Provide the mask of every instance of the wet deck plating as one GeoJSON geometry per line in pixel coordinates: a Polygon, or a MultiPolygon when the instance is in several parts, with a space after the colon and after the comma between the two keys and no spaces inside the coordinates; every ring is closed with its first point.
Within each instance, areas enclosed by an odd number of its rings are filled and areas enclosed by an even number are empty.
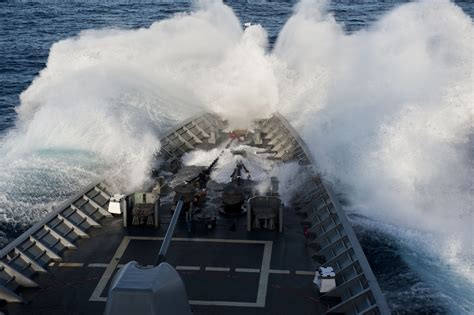
{"type": "MultiPolygon", "coordinates": [[[[273,241],[224,239],[204,238],[173,238],[173,242],[207,242],[216,243],[239,244],[259,244],[263,245],[263,256],[260,269],[252,269],[260,273],[256,300],[254,303],[234,301],[217,301],[195,300],[189,300],[190,304],[199,305],[214,305],[240,307],[265,307],[268,284],[268,278],[271,271],[270,267],[273,241]]],[[[164,237],[149,237],[125,236],[116,251],[111,261],[107,266],[105,271],[88,301],[95,301],[104,302],[108,299],[102,295],[105,288],[111,279],[115,270],[119,267],[119,262],[130,243],[131,240],[154,240],[161,241],[164,237]]],[[[231,268],[225,267],[206,266],[203,270],[213,272],[230,272],[231,268]]],[[[201,270],[201,266],[177,266],[177,270],[191,270],[196,271],[201,270]]],[[[250,269],[242,268],[245,272],[249,272],[250,269]]],[[[236,272],[241,268],[233,268],[236,272]]]]}

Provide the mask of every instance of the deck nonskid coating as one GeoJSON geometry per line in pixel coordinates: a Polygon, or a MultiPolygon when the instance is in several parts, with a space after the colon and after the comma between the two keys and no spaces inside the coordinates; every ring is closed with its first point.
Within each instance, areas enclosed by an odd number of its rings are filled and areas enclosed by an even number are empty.
{"type": "MultiPolygon", "coordinates": [[[[283,215],[284,231],[280,233],[263,230],[248,233],[246,214],[235,219],[218,215],[223,203],[222,193],[228,178],[226,173],[223,181],[218,177],[207,182],[206,201],[195,214],[192,233],[188,232],[184,219],[179,223],[166,259],[182,274],[194,314],[287,314],[358,313],[389,314],[388,307],[356,237],[329,183],[322,180],[312,166],[312,158],[298,134],[280,114],[275,113],[271,118],[257,122],[266,139],[262,146],[270,149],[263,158],[272,160],[295,161],[309,174],[291,200],[292,205],[284,207],[283,215]],[[338,273],[336,281],[341,286],[323,296],[325,304],[319,299],[312,281],[314,275],[313,270],[322,264],[333,265],[338,273]],[[211,231],[197,221],[200,216],[207,218],[218,214],[217,227],[211,231]],[[310,235],[310,249],[303,234],[302,223],[311,227],[309,231],[317,236],[310,235]]],[[[173,187],[195,176],[203,166],[181,165],[177,174],[175,159],[183,157],[184,152],[201,149],[207,151],[212,147],[224,147],[234,155],[232,148],[236,143],[226,138],[225,123],[209,114],[193,118],[183,124],[201,124],[210,131],[220,129],[219,141],[213,145],[208,144],[204,134],[200,133],[202,144],[197,143],[182,124],[163,139],[162,157],[168,158],[160,169],[153,172],[153,176],[163,176],[166,184],[160,191],[160,230],[142,227],[123,228],[121,217],[103,218],[111,215],[105,210],[111,191],[104,182],[86,188],[70,201],[30,229],[2,251],[3,258],[10,261],[12,252],[32,245],[30,254],[40,258],[48,250],[49,274],[32,274],[41,289],[17,289],[19,285],[12,276],[3,271],[4,281],[23,298],[6,291],[10,301],[26,301],[30,304],[11,304],[3,309],[11,314],[103,314],[110,283],[119,269],[130,260],[136,260],[145,267],[154,261],[169,222],[174,202],[173,187]],[[48,224],[65,223],[62,215],[80,215],[69,227],[82,224],[80,210],[92,214],[94,210],[99,210],[102,227],[89,229],[89,225],[82,226],[93,239],[79,239],[88,235],[84,232],[74,238],[76,251],[66,251],[57,238],[36,232],[42,229],[49,232],[48,224]],[[28,238],[31,233],[37,233],[36,238],[45,238],[57,253],[46,247],[41,255],[42,244],[28,238]],[[69,202],[82,202],[71,213],[67,214],[69,202]],[[100,198],[92,203],[89,198],[100,198]]],[[[253,176],[241,184],[246,200],[257,193],[258,176],[253,176]]],[[[221,168],[227,173],[241,158],[228,157],[221,160],[228,169],[221,168]]],[[[263,170],[267,176],[258,180],[271,180],[268,166],[251,171],[254,175],[263,170]]]]}
{"type": "MultiPolygon", "coordinates": [[[[211,231],[201,229],[189,234],[184,221],[179,222],[167,256],[167,262],[175,266],[182,277],[185,284],[192,308],[195,314],[295,314],[321,314],[327,307],[318,300],[312,281],[312,266],[298,219],[290,209],[285,209],[284,219],[285,225],[284,233],[270,232],[247,232],[245,216],[237,218],[236,231],[229,230],[232,220],[220,217],[216,229],[211,231]],[[265,263],[265,254],[269,255],[265,263]]],[[[150,265],[157,254],[169,220],[169,213],[161,213],[162,224],[159,230],[148,228],[122,228],[121,218],[105,219],[102,228],[91,230],[91,239],[80,240],[78,249],[64,252],[63,264],[55,263],[48,267],[48,274],[39,274],[40,289],[23,289],[22,294],[29,303],[24,305],[20,304],[11,304],[1,309],[9,314],[103,314],[108,287],[116,272],[121,266],[131,260],[135,260],[144,265],[150,265]],[[117,249],[121,253],[117,257],[117,249]],[[98,287],[102,279],[102,287],[98,287]]]]}

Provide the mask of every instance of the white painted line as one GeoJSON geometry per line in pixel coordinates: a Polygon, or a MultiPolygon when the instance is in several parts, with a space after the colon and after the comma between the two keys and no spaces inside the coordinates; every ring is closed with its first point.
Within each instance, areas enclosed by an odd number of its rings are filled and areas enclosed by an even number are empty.
{"type": "Polygon", "coordinates": [[[224,267],[205,267],[205,271],[212,271],[229,272],[230,270],[230,268],[224,267]]]}
{"type": "Polygon", "coordinates": [[[260,307],[265,307],[268,284],[270,265],[271,265],[272,247],[273,242],[269,241],[265,243],[262,261],[261,270],[258,288],[256,304],[260,307]]]}
{"type": "MultiPolygon", "coordinates": [[[[214,306],[220,306],[241,307],[262,307],[256,303],[250,302],[244,302],[222,301],[215,301],[193,300],[189,300],[189,304],[193,305],[214,306]]],[[[105,302],[107,301],[107,297],[100,297],[93,301],[105,302]]]]}
{"type": "Polygon", "coordinates": [[[106,263],[90,263],[89,262],[88,267],[106,268],[109,265],[106,263]]]}
{"type": "Polygon", "coordinates": [[[55,262],[50,262],[49,265],[51,267],[55,265],[55,262]]]}
{"type": "MultiPolygon", "coordinates": [[[[245,307],[265,307],[266,298],[270,268],[273,241],[223,239],[191,238],[173,238],[173,241],[213,242],[215,243],[248,244],[259,244],[264,245],[264,250],[261,269],[237,268],[242,270],[239,272],[257,272],[261,271],[260,276],[256,303],[249,302],[215,301],[189,300],[189,303],[195,305],[209,305],[222,306],[245,307]]],[[[126,236],[125,235],[114,256],[109,264],[105,264],[107,268],[99,281],[90,298],[89,301],[107,302],[107,298],[101,296],[107,284],[111,278],[115,269],[123,266],[123,264],[117,264],[123,255],[131,240],[163,240],[163,237],[149,237],[126,236]]],[[[230,271],[230,268],[212,267],[207,267],[204,269],[211,271],[230,271]]],[[[182,267],[193,267],[201,269],[197,266],[179,266],[182,267]]],[[[92,264],[92,266],[96,265],[102,267],[102,264],[92,264]]]]}
{"type": "Polygon", "coordinates": [[[88,301],[105,301],[105,298],[101,297],[101,295],[105,288],[108,282],[112,276],[118,264],[120,259],[124,253],[130,241],[129,237],[125,236],[116,251],[111,261],[108,265],[97,285],[88,301]]]}
{"type": "Polygon", "coordinates": [[[314,276],[315,274],[315,272],[311,271],[297,271],[299,270],[295,271],[295,274],[298,275],[310,275],[314,276]]]}
{"type": "Polygon", "coordinates": [[[242,302],[222,301],[211,301],[193,300],[189,300],[189,304],[194,305],[218,306],[222,306],[241,307],[260,307],[257,303],[249,302],[242,302]]]}
{"type": "Polygon", "coordinates": [[[253,273],[259,273],[260,271],[260,269],[244,268],[235,268],[235,272],[253,273]]]}
{"type": "MultiPolygon", "coordinates": [[[[268,243],[272,243],[272,241],[249,240],[231,239],[227,239],[207,238],[172,238],[172,241],[181,241],[200,242],[204,242],[227,243],[231,243],[254,244],[261,244],[263,245],[268,243]]],[[[157,237],[135,236],[129,236],[131,237],[127,237],[131,240],[163,240],[163,237],[157,237]]]]}
{"type": "Polygon", "coordinates": [[[202,268],[199,266],[176,266],[176,270],[191,271],[198,271],[202,268]]]}
{"type": "Polygon", "coordinates": [[[61,267],[82,267],[83,265],[83,263],[75,263],[69,262],[65,262],[63,263],[59,263],[58,266],[61,267]]]}
{"type": "Polygon", "coordinates": [[[288,270],[284,270],[273,269],[269,270],[269,273],[276,274],[290,274],[290,271],[288,270]]]}

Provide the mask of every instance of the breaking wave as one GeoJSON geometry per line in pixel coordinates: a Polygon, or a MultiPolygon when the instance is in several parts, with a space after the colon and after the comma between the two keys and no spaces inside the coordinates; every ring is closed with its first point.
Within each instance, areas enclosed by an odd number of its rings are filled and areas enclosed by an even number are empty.
{"type": "Polygon", "coordinates": [[[109,178],[123,191],[132,191],[145,184],[155,151],[159,149],[159,133],[176,122],[202,110],[217,112],[236,126],[279,110],[297,127],[315,156],[319,169],[350,197],[348,209],[378,222],[384,222],[393,228],[385,231],[401,239],[414,231],[426,236],[429,241],[415,241],[406,249],[413,250],[422,245],[426,257],[437,257],[463,283],[474,284],[472,230],[472,152],[467,151],[472,144],[472,86],[473,26],[471,18],[453,3],[446,1],[422,1],[401,5],[382,17],[368,28],[347,35],[327,9],[325,1],[301,1],[283,28],[273,49],[269,49],[266,31],[259,24],[242,29],[241,23],[230,8],[219,1],[200,1],[193,12],[180,14],[138,30],[103,29],[83,31],[75,37],[60,41],[52,46],[46,67],[21,96],[16,125],[0,142],[0,208],[5,210],[5,221],[30,223],[80,186],[103,177],[109,178]]]}
{"type": "Polygon", "coordinates": [[[280,84],[280,107],[302,131],[303,136],[310,147],[322,172],[338,184],[351,201],[349,209],[372,219],[372,228],[382,221],[392,228],[384,230],[397,239],[413,239],[402,244],[406,252],[420,252],[419,257],[413,265],[431,283],[443,289],[442,281],[433,281],[442,273],[448,274],[456,285],[441,290],[453,299],[463,303],[449,303],[452,313],[468,313],[474,306],[472,301],[474,276],[472,185],[473,171],[472,139],[473,70],[474,36],[472,20],[457,6],[447,1],[420,1],[399,6],[381,18],[369,28],[348,35],[326,10],[324,2],[302,1],[282,30],[272,55],[283,64],[284,70],[280,84]]]}

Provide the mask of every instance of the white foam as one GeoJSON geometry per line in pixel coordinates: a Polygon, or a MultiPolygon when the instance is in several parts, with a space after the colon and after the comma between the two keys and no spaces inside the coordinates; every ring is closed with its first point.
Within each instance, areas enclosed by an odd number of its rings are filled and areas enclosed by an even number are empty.
{"type": "MultiPolygon", "coordinates": [[[[271,177],[277,177],[279,181],[279,193],[286,204],[290,201],[293,195],[302,183],[303,179],[300,166],[296,162],[281,164],[283,163],[272,161],[267,159],[264,154],[257,154],[261,149],[244,145],[237,145],[237,146],[225,149],[218,148],[207,151],[201,150],[197,150],[186,153],[182,158],[183,165],[209,166],[218,155],[220,157],[211,174],[211,179],[219,183],[229,183],[231,180],[231,176],[236,166],[237,162],[241,161],[249,171],[250,179],[256,182],[256,188],[259,193],[263,195],[270,189],[271,177]],[[244,152],[245,155],[235,154],[231,151],[237,151],[244,152]]],[[[243,176],[248,175],[244,172],[243,176]]]]}
{"type": "Polygon", "coordinates": [[[370,27],[347,35],[321,2],[303,1],[280,33],[274,52],[279,61],[278,74],[281,79],[280,105],[282,110],[302,132],[303,137],[314,154],[321,171],[342,186],[348,187],[351,201],[363,206],[358,208],[359,213],[403,227],[430,233],[434,245],[430,250],[445,261],[456,264],[458,272],[472,281],[474,273],[473,254],[472,161],[468,138],[472,133],[472,106],[474,99],[472,86],[473,26],[471,18],[453,3],[446,1],[420,1],[398,6],[370,27]]]}
{"type": "MultiPolygon", "coordinates": [[[[215,158],[219,156],[219,160],[215,166],[210,178],[219,183],[227,183],[231,181],[231,176],[236,166],[237,162],[242,161],[249,172],[251,179],[258,182],[269,182],[270,178],[270,172],[273,168],[274,163],[257,154],[261,149],[244,145],[239,145],[225,149],[214,149],[209,151],[197,150],[188,153],[183,156],[182,160],[185,165],[208,166],[213,162],[215,158]],[[245,156],[232,153],[235,150],[245,152],[245,156]]],[[[244,178],[247,174],[244,171],[244,178]]]]}
{"type": "MultiPolygon", "coordinates": [[[[146,180],[153,154],[159,147],[158,133],[176,122],[202,110],[214,111],[229,119],[232,127],[280,110],[301,133],[313,153],[322,172],[348,189],[351,201],[363,205],[358,212],[398,226],[420,230],[434,235],[433,241],[444,260],[457,265],[460,273],[473,275],[472,198],[472,155],[467,151],[472,130],[472,104],[474,99],[472,86],[473,22],[457,5],[447,1],[419,1],[398,6],[369,28],[348,35],[327,11],[324,1],[302,1],[279,35],[274,51],[268,52],[266,31],[258,24],[242,30],[240,22],[230,8],[218,1],[202,1],[191,14],[180,14],[139,30],[89,30],[53,45],[46,67],[22,95],[17,125],[1,143],[1,184],[10,191],[2,197],[13,205],[21,203],[15,193],[26,187],[63,178],[70,184],[65,190],[77,189],[74,185],[103,176],[114,179],[118,187],[126,191],[137,189],[146,180]],[[57,154],[63,150],[86,152],[89,158],[71,162],[57,154]],[[44,182],[30,175],[37,167],[49,173],[44,182]],[[16,160],[23,161],[23,166],[9,167],[16,160]],[[37,158],[44,149],[47,154],[37,158]]],[[[248,161],[250,167],[264,167],[254,161],[248,161]]],[[[222,166],[222,181],[229,170],[222,166]]]]}

